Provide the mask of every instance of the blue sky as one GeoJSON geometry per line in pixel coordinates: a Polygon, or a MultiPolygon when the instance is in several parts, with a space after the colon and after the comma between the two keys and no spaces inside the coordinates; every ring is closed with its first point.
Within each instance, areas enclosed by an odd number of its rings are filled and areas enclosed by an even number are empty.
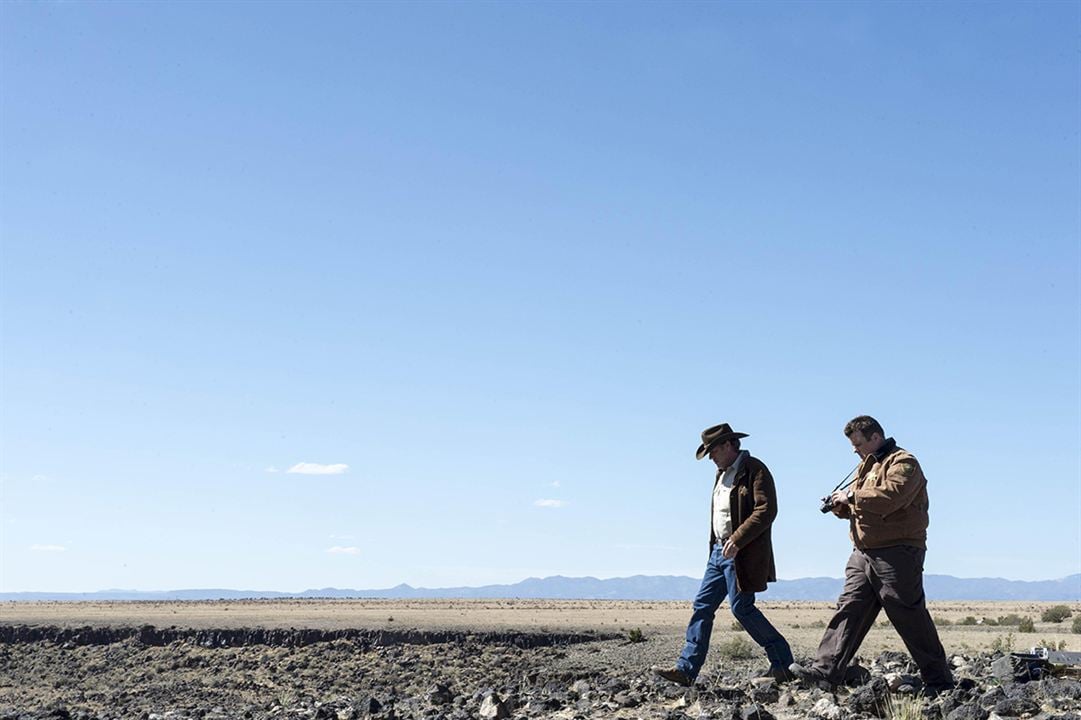
{"type": "Polygon", "coordinates": [[[928,572],[1041,580],[1081,572],[1081,7],[1074,3],[642,3],[41,3],[0,3],[0,591],[223,587],[253,589],[476,585],[548,575],[700,574],[705,560],[711,468],[693,457],[702,428],[725,420],[750,435],[744,446],[771,466],[780,494],[774,543],[780,577],[841,576],[849,545],[845,525],[817,513],[818,499],[855,464],[841,427],[855,414],[870,413],[922,461],[931,489],[928,572]]]}

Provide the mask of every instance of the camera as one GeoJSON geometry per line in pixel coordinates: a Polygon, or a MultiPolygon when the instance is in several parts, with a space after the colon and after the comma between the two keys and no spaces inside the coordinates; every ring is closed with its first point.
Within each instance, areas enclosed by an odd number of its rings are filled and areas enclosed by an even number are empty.
{"type": "Polygon", "coordinates": [[[831,512],[834,506],[832,495],[821,498],[820,503],[820,512],[824,514],[831,512]]]}

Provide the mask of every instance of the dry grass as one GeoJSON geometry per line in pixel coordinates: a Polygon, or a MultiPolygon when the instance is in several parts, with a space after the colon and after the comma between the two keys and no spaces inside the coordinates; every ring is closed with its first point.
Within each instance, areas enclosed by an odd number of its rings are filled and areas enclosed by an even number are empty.
{"type": "Polygon", "coordinates": [[[925,706],[922,699],[914,696],[891,695],[886,698],[885,714],[886,720],[925,720],[925,706]]]}
{"type": "MultiPolygon", "coordinates": [[[[24,603],[0,603],[0,623],[74,626],[151,624],[159,627],[376,628],[432,628],[523,631],[529,632],[593,630],[625,635],[628,628],[640,629],[646,637],[672,637],[675,644],[682,638],[690,612],[690,602],[618,601],[476,600],[275,600],[271,601],[24,603]]],[[[934,602],[929,609],[939,625],[940,636],[949,654],[997,649],[1025,649],[1039,643],[1081,652],[1081,635],[1072,632],[1071,623],[1034,622],[1034,634],[1017,634],[1017,626],[997,626],[997,618],[1015,615],[1036,619],[1056,603],[1016,602],[934,602]],[[975,625],[962,625],[965,616],[973,616],[975,625]]],[[[824,602],[757,602],[758,606],[799,652],[810,653],[817,645],[835,604],[824,602]]],[[[904,650],[903,645],[883,614],[869,633],[861,652],[868,656],[884,650],[904,650]]],[[[717,632],[731,623],[723,608],[718,616],[717,632]]],[[[1081,606],[1070,605],[1075,617],[1081,614],[1081,606]]]]}

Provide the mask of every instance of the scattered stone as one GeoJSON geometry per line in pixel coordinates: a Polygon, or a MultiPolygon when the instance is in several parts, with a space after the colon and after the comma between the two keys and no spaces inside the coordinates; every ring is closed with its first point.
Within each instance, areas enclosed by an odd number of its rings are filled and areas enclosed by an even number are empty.
{"type": "Polygon", "coordinates": [[[871,680],[871,672],[867,669],[857,664],[853,664],[846,668],[843,684],[849,687],[856,687],[864,685],[871,680]]]}
{"type": "Polygon", "coordinates": [[[444,705],[453,701],[454,697],[450,689],[445,685],[436,683],[426,694],[428,702],[434,705],[444,705]]]}
{"type": "Polygon", "coordinates": [[[743,706],[739,712],[739,720],[775,720],[774,716],[767,710],[758,704],[754,704],[743,706]]]}
{"type": "Polygon", "coordinates": [[[511,716],[511,713],[498,694],[492,693],[485,697],[480,707],[479,712],[480,717],[486,720],[502,720],[511,716]]]}
{"type": "Polygon", "coordinates": [[[994,714],[1005,717],[1021,717],[1030,715],[1034,715],[1039,712],[1040,708],[1038,704],[1030,700],[1022,698],[1010,698],[1008,697],[996,703],[993,709],[994,714]]]}
{"type": "Polygon", "coordinates": [[[845,711],[828,698],[820,698],[811,709],[811,714],[823,720],[842,720],[845,711]]]}
{"type": "Polygon", "coordinates": [[[890,693],[890,687],[888,681],[882,677],[877,677],[856,689],[848,699],[848,707],[853,711],[867,714],[876,717],[884,717],[890,693]]]}
{"type": "Polygon", "coordinates": [[[987,710],[974,703],[969,703],[960,706],[954,709],[946,716],[946,720],[987,720],[989,713],[987,710]]]}
{"type": "Polygon", "coordinates": [[[780,696],[780,692],[777,683],[771,679],[764,683],[756,684],[750,692],[750,697],[753,702],[759,704],[772,704],[778,702],[780,696]]]}

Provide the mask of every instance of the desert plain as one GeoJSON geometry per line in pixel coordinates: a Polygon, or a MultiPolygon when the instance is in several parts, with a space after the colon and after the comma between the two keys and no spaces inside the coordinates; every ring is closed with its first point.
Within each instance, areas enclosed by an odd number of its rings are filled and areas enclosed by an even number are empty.
{"type": "MultiPolygon", "coordinates": [[[[710,656],[696,686],[688,689],[660,682],[649,671],[650,666],[670,664],[680,650],[690,602],[567,600],[302,600],[157,602],[4,602],[0,607],[0,718],[137,718],[144,720],[248,718],[462,718],[714,718],[757,720],[816,717],[826,720],[886,716],[882,705],[860,703],[857,689],[822,690],[753,681],[766,660],[724,608],[717,614],[710,656]]],[[[1020,704],[989,676],[989,663],[1004,652],[1042,646],[1081,652],[1081,635],[1070,631],[1081,607],[1072,604],[1073,616],[1060,623],[1041,621],[1042,612],[1058,602],[941,602],[929,606],[958,678],[972,676],[965,696],[925,701],[928,715],[967,720],[1045,715],[1049,718],[1080,718],[1081,683],[1067,679],[1028,693],[1020,704]],[[1010,615],[1033,620],[1033,632],[997,621],[1010,615]],[[959,708],[976,707],[974,714],[958,716],[959,708]]],[[[919,691],[918,673],[903,654],[904,646],[883,613],[863,644],[858,662],[903,695],[919,691]]],[[[798,661],[811,657],[834,607],[828,602],[759,602],[760,608],[789,640],[798,661]]]]}

